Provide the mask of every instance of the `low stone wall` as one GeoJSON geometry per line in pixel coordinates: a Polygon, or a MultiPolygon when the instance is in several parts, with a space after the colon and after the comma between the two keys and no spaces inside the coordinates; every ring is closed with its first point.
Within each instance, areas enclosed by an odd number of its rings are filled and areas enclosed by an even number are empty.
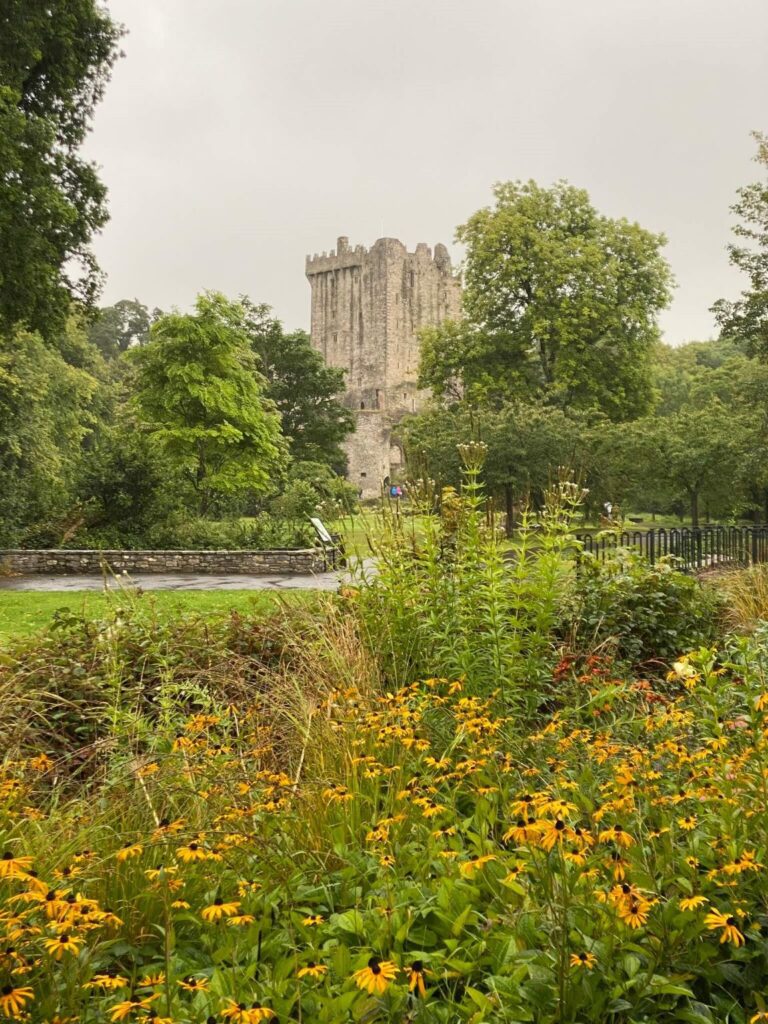
{"type": "Polygon", "coordinates": [[[101,574],[105,565],[114,573],[188,573],[199,574],[308,575],[324,571],[326,567],[323,551],[316,549],[280,550],[67,550],[60,549],[44,550],[0,549],[0,573],[21,574],[78,575],[101,574]]]}

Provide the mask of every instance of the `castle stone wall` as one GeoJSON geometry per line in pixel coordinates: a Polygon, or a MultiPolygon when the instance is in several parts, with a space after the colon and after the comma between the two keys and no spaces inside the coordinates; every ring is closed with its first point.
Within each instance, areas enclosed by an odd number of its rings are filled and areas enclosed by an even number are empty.
{"type": "Polygon", "coordinates": [[[419,329],[461,316],[461,289],[459,279],[453,274],[447,249],[439,243],[433,251],[423,242],[411,254],[398,239],[381,238],[369,249],[349,246],[347,237],[339,237],[335,251],[307,258],[306,272],[312,290],[311,342],[330,365],[346,370],[345,404],[357,413],[357,431],[348,441],[349,477],[364,497],[377,496],[385,479],[396,469],[390,461],[392,427],[406,414],[420,410],[428,395],[417,387],[419,360],[419,329]]]}

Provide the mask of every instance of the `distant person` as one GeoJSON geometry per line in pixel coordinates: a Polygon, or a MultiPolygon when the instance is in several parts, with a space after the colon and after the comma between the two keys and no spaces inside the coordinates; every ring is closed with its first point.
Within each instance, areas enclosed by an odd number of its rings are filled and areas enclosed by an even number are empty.
{"type": "Polygon", "coordinates": [[[604,502],[604,507],[605,515],[608,520],[612,520],[613,505],[610,501],[604,502]]]}

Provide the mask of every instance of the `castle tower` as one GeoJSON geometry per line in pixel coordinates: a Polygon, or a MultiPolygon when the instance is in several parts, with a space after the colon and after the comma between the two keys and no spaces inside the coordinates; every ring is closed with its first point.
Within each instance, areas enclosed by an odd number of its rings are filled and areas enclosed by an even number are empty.
{"type": "Polygon", "coordinates": [[[335,251],[306,258],[306,272],[311,288],[311,342],[330,365],[346,370],[345,404],[356,412],[357,427],[346,446],[349,463],[348,478],[367,497],[378,497],[384,480],[397,471],[403,459],[400,450],[391,443],[392,428],[407,413],[419,411],[428,395],[417,388],[419,357],[418,330],[461,317],[461,291],[459,279],[452,272],[450,258],[445,245],[435,245],[434,256],[428,246],[421,242],[411,254],[398,239],[381,238],[369,250],[360,245],[350,249],[347,237],[339,237],[335,251]]]}

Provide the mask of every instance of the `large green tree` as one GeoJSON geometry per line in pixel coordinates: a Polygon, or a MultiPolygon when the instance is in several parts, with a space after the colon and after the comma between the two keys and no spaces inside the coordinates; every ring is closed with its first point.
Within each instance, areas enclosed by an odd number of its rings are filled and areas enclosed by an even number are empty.
{"type": "Polygon", "coordinates": [[[281,416],[283,432],[288,442],[291,456],[297,462],[323,462],[342,474],[346,468],[346,457],[341,446],[342,442],[354,429],[354,419],[350,411],[342,405],[340,399],[344,390],[344,371],[327,365],[320,354],[311,346],[309,336],[302,330],[286,333],[268,305],[255,303],[243,295],[232,307],[231,318],[237,328],[247,333],[253,351],[258,358],[259,368],[267,382],[266,394],[275,404],[281,416]]]}
{"type": "Polygon", "coordinates": [[[112,306],[101,308],[88,329],[89,339],[108,360],[116,358],[133,346],[145,344],[148,340],[152,319],[146,306],[135,300],[120,300],[112,306]]]}
{"type": "Polygon", "coordinates": [[[747,276],[748,284],[738,299],[733,301],[720,300],[712,307],[723,336],[739,340],[751,354],[768,356],[768,136],[755,132],[754,136],[758,147],[755,159],[762,172],[763,179],[739,189],[737,202],[730,209],[739,219],[733,230],[738,240],[728,246],[730,263],[747,276]]]}
{"type": "Polygon", "coordinates": [[[120,30],[96,0],[5,0],[0,7],[0,330],[10,331],[16,324],[37,330],[48,336],[62,327],[72,298],[88,303],[93,299],[100,278],[89,245],[92,234],[106,222],[105,190],[94,164],[83,160],[79,152],[96,104],[101,96],[116,56],[120,30]]]}
{"type": "Polygon", "coordinates": [[[137,366],[135,404],[152,437],[196,491],[199,515],[209,515],[215,496],[262,494],[274,488],[285,466],[287,456],[278,413],[265,394],[266,382],[259,375],[248,335],[232,323],[236,316],[234,305],[219,294],[209,293],[199,296],[193,314],[172,313],[160,317],[152,327],[150,343],[132,351],[137,366]]]}
{"type": "Polygon", "coordinates": [[[671,275],[661,252],[665,239],[623,219],[612,219],[597,213],[585,191],[561,182],[547,189],[531,181],[497,184],[494,189],[495,205],[476,212],[457,232],[457,239],[466,245],[464,322],[425,332],[420,382],[441,397],[453,391],[496,404],[513,397],[538,395],[565,408],[599,409],[615,421],[634,417],[647,409],[652,395],[649,377],[651,351],[658,338],[657,315],[669,302],[671,275]]]}
{"type": "Polygon", "coordinates": [[[3,340],[0,349],[0,546],[10,546],[29,540],[46,545],[59,543],[68,531],[79,526],[77,482],[86,443],[97,427],[99,382],[94,373],[94,364],[85,369],[82,347],[86,344],[77,325],[71,321],[65,329],[72,337],[68,344],[49,345],[37,334],[21,331],[3,340]],[[61,355],[59,348],[74,350],[79,365],[74,365],[61,355]]]}

